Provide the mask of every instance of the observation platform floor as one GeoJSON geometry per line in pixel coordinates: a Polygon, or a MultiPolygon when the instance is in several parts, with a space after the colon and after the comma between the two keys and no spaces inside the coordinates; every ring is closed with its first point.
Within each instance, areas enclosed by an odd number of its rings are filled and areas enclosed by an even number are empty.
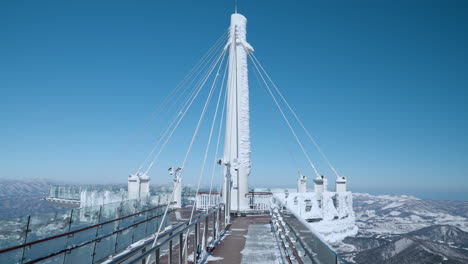
{"type": "Polygon", "coordinates": [[[280,255],[273,232],[271,230],[270,220],[272,216],[268,215],[254,215],[250,216],[231,217],[231,225],[225,236],[214,249],[207,262],[212,263],[225,263],[229,264],[240,263],[279,263],[278,259],[280,255]]]}

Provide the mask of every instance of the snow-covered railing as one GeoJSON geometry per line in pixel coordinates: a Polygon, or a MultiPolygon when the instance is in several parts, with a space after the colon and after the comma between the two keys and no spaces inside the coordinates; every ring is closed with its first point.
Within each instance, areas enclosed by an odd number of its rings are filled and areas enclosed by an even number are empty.
{"type": "Polygon", "coordinates": [[[217,205],[221,202],[221,198],[219,193],[202,193],[200,192],[196,197],[196,208],[199,210],[207,210],[217,205]]]}
{"type": "Polygon", "coordinates": [[[250,193],[245,196],[248,196],[251,209],[252,209],[256,211],[269,211],[271,205],[272,193],[268,192],[248,192],[250,193]]]}
{"type": "Polygon", "coordinates": [[[272,223],[275,230],[276,238],[281,241],[282,251],[286,256],[287,258],[302,259],[303,263],[346,264],[348,263],[340,257],[317,233],[308,226],[306,221],[297,217],[297,216],[289,211],[283,203],[277,197],[273,197],[271,210],[272,216],[272,223]]]}

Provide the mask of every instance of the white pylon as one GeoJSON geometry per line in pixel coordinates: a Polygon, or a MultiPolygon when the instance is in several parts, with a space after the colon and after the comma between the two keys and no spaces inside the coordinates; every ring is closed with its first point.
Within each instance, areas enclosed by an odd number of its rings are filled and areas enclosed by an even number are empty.
{"type": "Polygon", "coordinates": [[[226,46],[229,47],[229,67],[227,89],[227,103],[226,124],[223,162],[231,165],[226,167],[225,172],[225,180],[223,192],[225,194],[230,193],[225,189],[231,184],[227,184],[228,177],[227,168],[230,168],[230,173],[232,182],[231,195],[230,199],[224,195],[224,201],[227,206],[229,199],[230,209],[237,212],[250,210],[248,192],[248,177],[250,174],[251,166],[250,153],[251,155],[250,134],[250,121],[249,98],[247,59],[248,53],[254,50],[246,40],[246,29],[247,19],[241,14],[236,13],[231,15],[230,38],[226,46]]]}

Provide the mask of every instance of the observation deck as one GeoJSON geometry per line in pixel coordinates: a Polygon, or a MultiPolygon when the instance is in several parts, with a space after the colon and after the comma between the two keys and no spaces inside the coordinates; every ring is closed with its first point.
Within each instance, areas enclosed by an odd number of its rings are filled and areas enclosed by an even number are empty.
{"type": "Polygon", "coordinates": [[[267,200],[267,193],[250,193],[249,198],[252,209],[251,213],[245,213],[240,216],[234,214],[228,217],[225,212],[223,203],[212,206],[205,210],[196,210],[192,212],[192,205],[187,205],[179,209],[169,208],[167,218],[162,222],[162,217],[167,204],[155,204],[150,201],[132,200],[92,207],[87,207],[48,214],[34,215],[0,222],[1,233],[6,239],[1,239],[0,250],[0,263],[208,263],[346,263],[325,243],[306,227],[303,223],[279,204],[275,204],[273,199],[267,200]],[[157,243],[154,243],[155,234],[160,226],[162,230],[158,236],[157,243]]]}

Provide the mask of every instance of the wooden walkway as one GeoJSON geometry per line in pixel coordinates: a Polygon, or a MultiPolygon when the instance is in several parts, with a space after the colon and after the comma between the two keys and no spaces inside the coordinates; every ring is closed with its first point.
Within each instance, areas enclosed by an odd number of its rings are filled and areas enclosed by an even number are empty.
{"type": "Polygon", "coordinates": [[[208,259],[208,263],[226,263],[230,264],[243,263],[258,263],[260,257],[263,260],[262,263],[275,263],[277,258],[276,250],[278,249],[271,245],[276,244],[272,231],[269,226],[271,217],[272,216],[266,215],[255,216],[235,217],[231,219],[232,223],[224,238],[220,242],[213,251],[211,255],[208,259]]]}

